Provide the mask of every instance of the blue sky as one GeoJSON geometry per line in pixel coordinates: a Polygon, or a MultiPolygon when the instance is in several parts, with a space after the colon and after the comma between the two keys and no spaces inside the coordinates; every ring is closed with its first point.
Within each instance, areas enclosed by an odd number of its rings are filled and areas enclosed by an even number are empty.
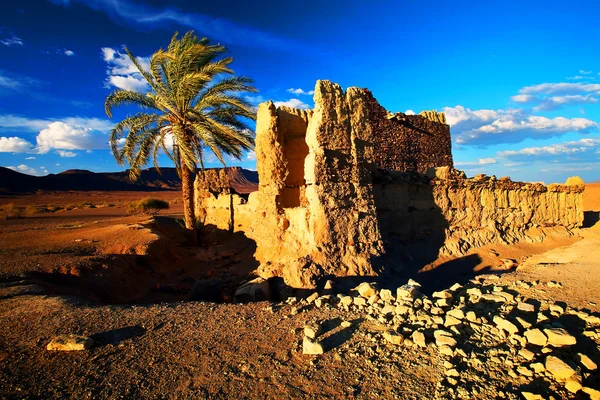
{"type": "MultiPolygon", "coordinates": [[[[429,109],[444,111],[451,126],[455,165],[469,174],[484,173],[511,177],[515,180],[561,182],[571,175],[579,175],[587,181],[600,181],[600,31],[597,27],[600,2],[531,1],[507,2],[456,1],[402,2],[323,1],[285,2],[215,2],[147,0],[3,0],[0,15],[0,164],[27,173],[41,175],[76,168],[103,171],[121,170],[108,150],[107,134],[113,123],[103,112],[104,97],[116,87],[144,90],[143,84],[124,57],[123,44],[143,60],[159,48],[166,46],[174,31],[195,30],[197,34],[226,45],[234,59],[233,67],[237,74],[253,77],[260,92],[250,98],[255,103],[269,99],[297,107],[312,108],[311,92],[317,79],[328,79],[344,86],[369,87],[382,105],[391,111],[413,112],[429,109]]],[[[239,161],[230,160],[228,164],[256,168],[252,152],[239,161]]],[[[160,160],[163,166],[172,166],[166,156],[160,160]]],[[[207,165],[218,166],[214,157],[209,157],[207,165]]],[[[116,119],[125,115],[127,109],[115,114],[116,119]]]]}

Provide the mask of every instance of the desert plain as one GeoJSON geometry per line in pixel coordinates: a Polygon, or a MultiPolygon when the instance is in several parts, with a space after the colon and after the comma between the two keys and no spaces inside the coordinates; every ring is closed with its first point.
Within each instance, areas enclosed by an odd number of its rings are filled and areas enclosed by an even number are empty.
{"type": "MultiPolygon", "coordinates": [[[[284,301],[233,302],[234,290],[253,275],[255,245],[240,233],[232,234],[208,226],[197,249],[186,245],[183,229],[177,222],[182,210],[179,190],[148,192],[93,191],[46,192],[1,198],[0,204],[25,209],[27,205],[56,206],[60,210],[0,221],[0,398],[253,398],[407,398],[598,398],[600,383],[595,365],[600,361],[600,271],[596,268],[600,253],[600,224],[595,223],[600,205],[600,184],[586,184],[584,199],[586,222],[571,238],[549,240],[539,244],[493,245],[482,247],[463,258],[478,257],[476,264],[443,258],[405,278],[418,282],[430,315],[412,310],[400,301],[400,290],[366,277],[354,292],[347,284],[332,282],[316,290],[293,293],[284,301]],[[438,329],[429,337],[407,333],[401,340],[388,333],[388,313],[401,314],[409,324],[432,318],[438,329]],[[47,351],[50,340],[67,333],[91,338],[95,344],[86,351],[47,351]],[[147,195],[169,201],[171,208],[153,216],[128,212],[126,205],[147,195]],[[577,343],[567,345],[528,346],[527,332],[539,326],[577,343]],[[306,354],[305,336],[314,336],[310,329],[315,326],[319,337],[317,355],[306,354]],[[435,306],[439,300],[462,305],[461,313],[435,306]],[[219,294],[215,294],[198,283],[220,281],[219,294]],[[373,307],[372,289],[383,301],[383,307],[373,307]],[[553,366],[551,356],[559,354],[565,365],[553,366]],[[579,385],[575,396],[567,384],[579,385]],[[490,302],[473,301],[478,295],[490,302]]],[[[546,331],[545,338],[550,343],[552,334],[546,331]]]]}

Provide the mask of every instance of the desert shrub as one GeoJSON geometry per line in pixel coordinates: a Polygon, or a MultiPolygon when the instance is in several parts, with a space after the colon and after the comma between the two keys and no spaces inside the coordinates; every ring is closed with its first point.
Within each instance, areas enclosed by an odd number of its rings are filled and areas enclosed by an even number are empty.
{"type": "Polygon", "coordinates": [[[25,211],[25,215],[27,216],[31,216],[36,214],[41,213],[46,211],[46,209],[33,204],[30,204],[26,206],[25,211]]]}
{"type": "Polygon", "coordinates": [[[62,209],[60,206],[53,205],[49,205],[46,209],[47,212],[49,212],[53,213],[58,211],[62,209]]]}
{"type": "Polygon", "coordinates": [[[162,210],[169,209],[169,202],[149,197],[136,201],[138,202],[134,201],[128,204],[127,211],[131,213],[136,212],[141,212],[152,215],[156,214],[162,210]]]}
{"type": "Polygon", "coordinates": [[[64,206],[64,210],[68,211],[72,210],[76,208],[76,205],[72,204],[68,204],[64,206]]]}
{"type": "Polygon", "coordinates": [[[96,208],[96,206],[92,203],[88,201],[84,201],[77,204],[76,207],[81,209],[86,208],[96,208]]]}
{"type": "Polygon", "coordinates": [[[2,214],[3,218],[6,219],[22,218],[23,216],[23,209],[17,207],[12,203],[11,203],[4,205],[2,208],[3,213],[2,214]]]}

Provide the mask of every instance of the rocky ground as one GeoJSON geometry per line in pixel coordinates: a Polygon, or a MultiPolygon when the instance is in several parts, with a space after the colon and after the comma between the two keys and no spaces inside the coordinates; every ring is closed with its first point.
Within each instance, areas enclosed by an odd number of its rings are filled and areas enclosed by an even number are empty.
{"type": "MultiPolygon", "coordinates": [[[[0,398],[14,399],[50,398],[107,399],[126,398],[295,399],[299,398],[500,399],[600,398],[600,381],[597,366],[600,361],[600,273],[596,268],[600,253],[600,225],[580,231],[581,239],[528,258],[519,255],[530,248],[515,250],[517,269],[482,275],[444,275],[445,285],[429,279],[405,282],[399,288],[365,282],[351,291],[337,282],[282,302],[263,302],[243,304],[177,301],[189,297],[178,292],[164,299],[169,303],[104,304],[83,293],[72,294],[49,291],[50,286],[27,276],[17,279],[25,270],[35,270],[47,258],[58,266],[101,257],[105,251],[114,255],[128,252],[132,241],[148,238],[147,228],[118,230],[114,225],[136,226],[142,217],[84,218],[75,211],[56,221],[7,221],[1,226],[3,278],[0,287],[0,398]],[[78,351],[46,350],[66,345],[53,340],[67,334],[83,336],[75,345],[86,350],[78,351]],[[87,254],[70,251],[85,245],[91,249],[87,254]]],[[[215,268],[207,268],[211,276],[236,272],[227,265],[241,263],[218,244],[220,254],[193,254],[215,268]]],[[[193,271],[183,272],[177,279],[166,277],[162,270],[143,272],[153,278],[141,285],[172,281],[171,289],[193,271]]],[[[69,266],[62,274],[80,273],[69,266]]],[[[489,261],[489,253],[480,257],[489,261]]]]}

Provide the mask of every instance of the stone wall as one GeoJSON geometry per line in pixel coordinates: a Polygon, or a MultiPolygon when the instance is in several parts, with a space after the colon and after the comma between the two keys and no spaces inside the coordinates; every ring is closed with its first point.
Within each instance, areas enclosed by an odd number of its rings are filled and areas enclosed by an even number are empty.
{"type": "Polygon", "coordinates": [[[379,183],[374,186],[375,201],[382,237],[385,243],[396,242],[408,243],[424,239],[439,244],[435,255],[460,256],[475,248],[491,243],[508,244],[519,242],[540,242],[548,235],[571,236],[570,229],[580,227],[583,222],[582,204],[584,185],[546,185],[515,182],[508,179],[497,180],[493,177],[480,176],[471,180],[460,177],[453,179],[443,179],[435,178],[429,182],[379,183]]]}
{"type": "Polygon", "coordinates": [[[260,263],[257,273],[265,278],[280,276],[292,287],[313,287],[319,278],[329,275],[341,276],[378,275],[388,261],[396,262],[394,250],[414,241],[424,244],[432,255],[461,255],[473,248],[490,243],[512,243],[519,240],[538,241],[557,227],[561,234],[570,234],[570,229],[581,225],[583,216],[581,205],[583,186],[554,185],[549,187],[488,178],[464,179],[464,175],[452,169],[449,130],[442,113],[426,112],[421,115],[387,114],[367,90],[351,88],[344,92],[340,86],[327,81],[318,81],[315,88],[315,109],[301,110],[275,106],[271,101],[258,106],[256,137],[256,150],[259,187],[247,199],[232,193],[205,190],[206,184],[199,178],[197,182],[197,213],[219,228],[243,232],[257,243],[255,257],[260,263]],[[432,171],[431,178],[421,173],[428,169],[432,171]]]}
{"type": "Polygon", "coordinates": [[[443,166],[453,167],[451,148],[450,128],[445,122],[445,114],[432,111],[425,111],[418,115],[408,115],[400,113],[390,114],[374,99],[370,91],[364,90],[367,101],[368,117],[373,130],[372,139],[374,146],[373,158],[376,165],[382,169],[394,171],[408,171],[426,173],[429,168],[443,166]]]}

